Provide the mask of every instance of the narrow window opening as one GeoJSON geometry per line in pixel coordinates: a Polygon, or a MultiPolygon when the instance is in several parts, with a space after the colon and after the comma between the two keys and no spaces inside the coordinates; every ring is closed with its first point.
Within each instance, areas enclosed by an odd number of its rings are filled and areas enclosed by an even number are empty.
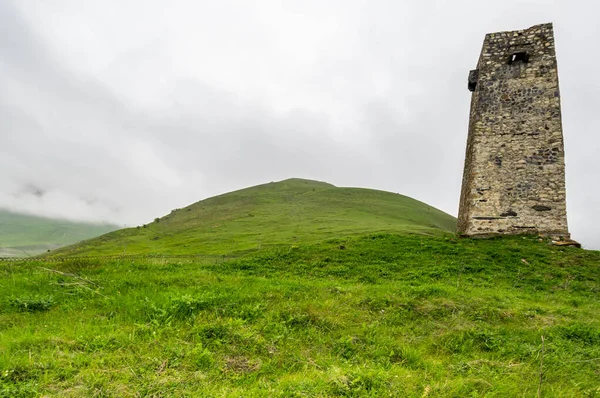
{"type": "Polygon", "coordinates": [[[525,52],[516,52],[511,55],[508,61],[509,66],[510,65],[517,62],[528,63],[529,61],[529,55],[525,52]]]}
{"type": "Polygon", "coordinates": [[[479,75],[479,71],[480,70],[476,69],[475,70],[471,70],[469,73],[468,82],[468,88],[471,92],[475,91],[477,84],[479,75]]]}

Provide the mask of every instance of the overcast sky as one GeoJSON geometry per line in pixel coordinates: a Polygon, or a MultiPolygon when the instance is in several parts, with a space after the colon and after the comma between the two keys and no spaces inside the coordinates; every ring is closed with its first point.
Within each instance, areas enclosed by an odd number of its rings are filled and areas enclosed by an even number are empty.
{"type": "Polygon", "coordinates": [[[600,9],[594,0],[535,1],[333,0],[208,0],[204,1],[150,0],[0,0],[0,207],[41,215],[138,225],[202,199],[252,185],[296,177],[326,181],[339,186],[356,186],[403,193],[457,216],[468,123],[470,94],[466,82],[469,70],[475,67],[486,32],[521,29],[540,23],[554,22],[562,100],[566,158],[568,219],[572,236],[589,248],[600,249],[600,90],[599,69],[600,9]]]}

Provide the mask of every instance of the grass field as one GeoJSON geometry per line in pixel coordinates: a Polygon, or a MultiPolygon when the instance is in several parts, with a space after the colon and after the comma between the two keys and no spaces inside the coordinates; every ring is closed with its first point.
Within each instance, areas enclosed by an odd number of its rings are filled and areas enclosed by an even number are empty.
{"type": "Polygon", "coordinates": [[[71,244],[116,230],[117,226],[106,224],[95,224],[67,221],[14,213],[0,208],[0,257],[10,256],[21,257],[39,254],[55,248],[71,244]]]}
{"type": "MultiPolygon", "coordinates": [[[[146,236],[158,235],[164,252],[195,255],[189,258],[121,259],[114,260],[73,258],[57,262],[0,263],[0,397],[517,397],[600,397],[600,252],[550,245],[548,241],[530,235],[481,240],[457,239],[447,231],[455,220],[419,202],[395,194],[332,187],[322,183],[306,182],[320,187],[299,188],[303,179],[245,189],[192,205],[192,211],[180,210],[144,228],[126,230],[128,252],[147,253],[146,236]],[[187,246],[177,244],[177,237],[189,236],[187,246]],[[293,206],[277,199],[278,195],[297,204],[293,206]],[[314,213],[314,225],[328,229],[309,228],[314,213]],[[304,202],[302,195],[316,195],[304,202]],[[177,218],[197,214],[186,221],[177,218]],[[185,229],[196,220],[198,225],[185,229]]],[[[116,233],[70,248],[62,253],[122,253],[116,233]]]]}
{"type": "Polygon", "coordinates": [[[535,397],[540,386],[543,397],[600,397],[600,317],[598,273],[600,252],[553,247],[530,236],[485,240],[456,240],[451,237],[378,234],[311,244],[274,248],[244,257],[225,259],[119,261],[73,260],[57,264],[33,263],[0,265],[0,288],[3,293],[0,309],[0,397],[54,396],[61,397],[153,396],[252,397],[398,396],[417,397],[535,397]]]}

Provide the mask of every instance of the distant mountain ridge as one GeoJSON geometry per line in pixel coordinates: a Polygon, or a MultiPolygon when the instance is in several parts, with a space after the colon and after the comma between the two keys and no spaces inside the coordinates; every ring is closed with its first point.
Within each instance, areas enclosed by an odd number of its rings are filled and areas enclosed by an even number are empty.
{"type": "Polygon", "coordinates": [[[0,257],[24,257],[34,255],[91,238],[116,230],[118,226],[110,224],[100,224],[62,220],[17,213],[4,209],[0,209],[0,257]]]}
{"type": "Polygon", "coordinates": [[[432,234],[453,233],[456,223],[455,218],[424,203],[400,194],[361,188],[340,188],[324,182],[293,178],[287,180],[259,185],[205,199],[181,209],[174,209],[171,213],[145,225],[117,231],[55,251],[50,255],[174,254],[219,254],[252,250],[264,245],[299,244],[355,235],[382,232],[414,234],[432,234]]]}

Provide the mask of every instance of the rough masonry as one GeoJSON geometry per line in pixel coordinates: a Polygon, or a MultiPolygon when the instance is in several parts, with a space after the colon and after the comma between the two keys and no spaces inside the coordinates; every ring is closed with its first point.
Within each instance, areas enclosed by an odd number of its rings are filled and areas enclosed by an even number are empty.
{"type": "Polygon", "coordinates": [[[469,127],[457,229],[459,235],[480,236],[503,234],[534,233],[569,239],[566,212],[564,147],[562,130],[560,97],[554,37],[552,24],[541,24],[524,30],[486,34],[477,67],[468,74],[468,88],[472,93],[469,127]]]}

